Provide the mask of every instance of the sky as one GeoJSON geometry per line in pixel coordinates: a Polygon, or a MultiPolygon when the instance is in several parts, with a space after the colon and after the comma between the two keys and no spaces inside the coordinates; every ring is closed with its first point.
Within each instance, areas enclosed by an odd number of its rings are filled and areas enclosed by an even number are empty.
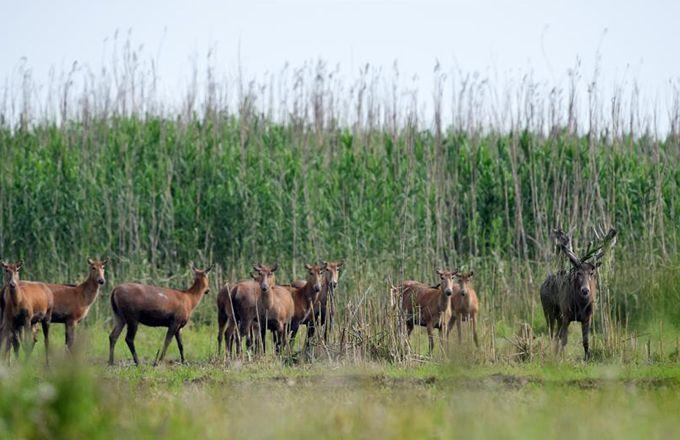
{"type": "Polygon", "coordinates": [[[567,70],[580,59],[582,71],[589,75],[594,71],[596,58],[600,60],[600,81],[604,83],[624,83],[636,80],[644,92],[657,98],[667,92],[670,81],[680,79],[680,58],[677,53],[680,36],[680,2],[656,0],[584,1],[517,0],[437,1],[402,0],[348,1],[327,0],[307,1],[123,1],[0,0],[0,79],[12,77],[22,62],[31,67],[35,78],[46,78],[50,69],[67,70],[74,62],[96,68],[111,55],[113,35],[129,35],[134,45],[144,45],[144,51],[155,59],[161,80],[170,90],[189,81],[193,60],[203,59],[208,50],[214,51],[214,62],[227,70],[240,64],[246,74],[258,75],[278,70],[288,61],[293,67],[321,57],[332,65],[339,63],[349,75],[355,74],[361,65],[390,66],[397,60],[401,72],[430,79],[435,62],[467,72],[531,72],[535,78],[557,84],[565,82],[567,70]]]}

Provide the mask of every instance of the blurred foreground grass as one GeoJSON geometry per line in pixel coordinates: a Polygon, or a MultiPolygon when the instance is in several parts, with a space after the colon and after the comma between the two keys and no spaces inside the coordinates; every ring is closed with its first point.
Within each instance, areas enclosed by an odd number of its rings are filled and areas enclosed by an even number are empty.
{"type": "Polygon", "coordinates": [[[161,341],[162,331],[143,328],[138,335],[138,347],[144,362],[140,368],[132,366],[124,343],[118,345],[116,367],[105,366],[107,340],[104,326],[95,325],[82,331],[84,347],[79,358],[63,358],[60,328],[55,331],[54,365],[48,370],[42,364],[41,341],[29,362],[15,362],[0,370],[0,438],[185,438],[189,436],[204,438],[540,438],[678,438],[680,430],[676,415],[680,412],[680,367],[672,360],[617,363],[581,362],[578,341],[574,340],[564,361],[492,362],[460,356],[417,363],[410,366],[373,362],[318,361],[293,365],[269,356],[258,360],[225,362],[215,356],[212,329],[203,327],[189,328],[185,342],[189,361],[185,366],[175,363],[176,352],[170,351],[169,361],[154,369],[149,363],[161,341]]]}

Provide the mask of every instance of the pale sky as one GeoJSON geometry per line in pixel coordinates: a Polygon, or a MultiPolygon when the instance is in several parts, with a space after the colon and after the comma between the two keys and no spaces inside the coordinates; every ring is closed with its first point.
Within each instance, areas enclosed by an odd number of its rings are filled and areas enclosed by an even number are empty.
{"type": "Polygon", "coordinates": [[[601,56],[601,81],[605,83],[637,81],[648,95],[658,97],[668,90],[669,81],[680,79],[680,58],[677,54],[680,41],[680,2],[671,0],[575,1],[522,0],[432,1],[401,0],[351,1],[326,0],[308,1],[64,1],[0,0],[0,80],[13,76],[22,57],[32,69],[36,78],[46,78],[50,67],[66,71],[75,60],[96,69],[110,53],[112,36],[118,30],[124,39],[129,29],[134,45],[144,44],[145,53],[157,60],[161,81],[171,89],[186,82],[194,59],[204,59],[208,50],[214,48],[216,64],[226,70],[236,66],[240,46],[240,60],[246,74],[260,75],[266,71],[278,71],[287,60],[294,66],[320,57],[331,64],[340,63],[344,70],[353,74],[365,63],[389,67],[397,59],[402,73],[430,78],[436,59],[446,68],[455,67],[465,72],[532,72],[538,79],[559,83],[565,81],[567,69],[575,65],[578,56],[582,59],[582,70],[590,76],[598,51],[601,56]]]}

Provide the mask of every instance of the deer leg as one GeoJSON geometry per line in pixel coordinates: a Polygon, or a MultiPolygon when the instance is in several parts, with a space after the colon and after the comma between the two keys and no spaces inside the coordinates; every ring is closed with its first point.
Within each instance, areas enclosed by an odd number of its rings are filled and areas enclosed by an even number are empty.
{"type": "Polygon", "coordinates": [[[428,336],[429,348],[429,354],[432,354],[434,346],[434,337],[433,332],[434,330],[433,325],[428,323],[426,327],[427,332],[428,336]]]}
{"type": "Polygon", "coordinates": [[[41,321],[41,325],[43,333],[44,339],[45,355],[46,361],[46,365],[49,366],[49,332],[50,322],[45,319],[41,321]]]}
{"type": "Polygon", "coordinates": [[[473,335],[473,340],[477,348],[479,348],[479,345],[477,331],[476,318],[476,314],[475,316],[474,314],[470,316],[471,323],[473,335]]]}
{"type": "Polygon", "coordinates": [[[114,351],[116,343],[125,325],[125,324],[121,319],[114,315],[114,319],[115,325],[109,336],[110,347],[109,354],[109,359],[108,363],[111,367],[114,363],[114,351]]]}
{"type": "Polygon", "coordinates": [[[295,321],[291,323],[291,334],[290,339],[291,345],[295,346],[294,345],[295,337],[299,329],[300,323],[296,321],[295,321]]]}
{"type": "Polygon", "coordinates": [[[462,314],[458,314],[456,318],[456,326],[457,330],[458,342],[460,344],[462,343],[461,326],[462,318],[462,314]]]}
{"type": "Polygon", "coordinates": [[[170,326],[172,327],[168,327],[164,341],[163,346],[159,355],[154,362],[154,366],[157,366],[164,358],[168,347],[171,341],[177,330],[174,326],[170,326]]]}
{"type": "Polygon", "coordinates": [[[560,321],[556,341],[556,353],[564,352],[566,346],[568,341],[568,328],[569,322],[560,321]]]}
{"type": "Polygon", "coordinates": [[[234,337],[235,323],[231,318],[227,325],[225,332],[225,351],[231,356],[233,351],[234,337]]]}
{"type": "Polygon", "coordinates": [[[18,360],[20,356],[20,340],[19,333],[20,332],[16,331],[11,333],[9,337],[7,350],[9,351],[10,349],[9,343],[11,342],[11,346],[13,350],[16,359],[18,360]]]}
{"type": "Polygon", "coordinates": [[[28,360],[32,352],[34,343],[33,332],[33,327],[31,323],[31,318],[27,317],[24,323],[23,330],[23,340],[25,355],[28,360]]]}
{"type": "Polygon", "coordinates": [[[182,329],[178,329],[175,334],[175,338],[177,343],[180,355],[180,359],[182,364],[185,363],[185,359],[184,355],[183,344],[180,331],[182,329]]]}
{"type": "Polygon", "coordinates": [[[218,312],[218,323],[217,346],[217,353],[220,357],[222,350],[222,346],[223,340],[225,336],[226,331],[225,331],[227,324],[227,318],[221,309],[218,312]]]}
{"type": "Polygon", "coordinates": [[[258,324],[259,333],[259,337],[263,354],[266,354],[266,336],[267,326],[266,322],[258,324]]]}
{"type": "Polygon", "coordinates": [[[72,321],[65,323],[65,340],[68,351],[72,354],[73,352],[74,339],[75,327],[76,323],[72,321]]]}
{"type": "Polygon", "coordinates": [[[134,339],[139,325],[135,322],[129,321],[127,324],[127,328],[125,340],[132,355],[134,361],[137,366],[139,365],[139,360],[136,351],[134,343],[134,339]]]}
{"type": "Polygon", "coordinates": [[[589,320],[582,322],[582,340],[584,351],[584,360],[586,361],[588,360],[590,356],[589,349],[589,338],[590,324],[589,320]]]}
{"type": "Polygon", "coordinates": [[[413,320],[408,320],[406,321],[407,333],[407,337],[411,337],[410,336],[414,328],[414,324],[413,320]]]}

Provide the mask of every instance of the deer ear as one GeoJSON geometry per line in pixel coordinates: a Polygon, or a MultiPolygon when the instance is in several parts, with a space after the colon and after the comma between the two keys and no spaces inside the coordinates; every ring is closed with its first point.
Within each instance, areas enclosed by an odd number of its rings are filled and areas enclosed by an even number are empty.
{"type": "Polygon", "coordinates": [[[272,266],[271,271],[272,273],[276,271],[278,268],[278,263],[276,263],[272,266]]]}
{"type": "Polygon", "coordinates": [[[204,273],[208,273],[209,272],[214,268],[215,264],[215,263],[211,264],[204,272],[204,273]]]}
{"type": "Polygon", "coordinates": [[[16,264],[16,270],[18,271],[22,268],[24,263],[23,264],[23,260],[19,260],[16,264]]]}
{"type": "Polygon", "coordinates": [[[103,266],[104,265],[105,265],[109,263],[110,259],[108,256],[101,262],[103,266]]]}
{"type": "Polygon", "coordinates": [[[90,258],[88,258],[87,261],[89,265],[93,265],[94,263],[92,259],[90,258]]]}
{"type": "Polygon", "coordinates": [[[474,273],[472,270],[468,273],[468,277],[472,277],[474,273]]]}
{"type": "Polygon", "coordinates": [[[0,262],[0,264],[3,268],[7,268],[8,264],[7,266],[7,263],[3,262],[0,262]]]}
{"type": "Polygon", "coordinates": [[[342,260],[337,263],[337,268],[339,268],[343,266],[344,264],[344,260],[343,262],[342,260]]]}
{"type": "Polygon", "coordinates": [[[260,266],[259,264],[255,264],[252,266],[255,271],[259,273],[260,271],[260,266]]]}
{"type": "Polygon", "coordinates": [[[310,270],[312,269],[312,266],[308,264],[304,264],[305,269],[310,270]]]}
{"type": "Polygon", "coordinates": [[[443,273],[444,272],[440,269],[438,269],[437,268],[436,273],[441,276],[443,273]]]}

